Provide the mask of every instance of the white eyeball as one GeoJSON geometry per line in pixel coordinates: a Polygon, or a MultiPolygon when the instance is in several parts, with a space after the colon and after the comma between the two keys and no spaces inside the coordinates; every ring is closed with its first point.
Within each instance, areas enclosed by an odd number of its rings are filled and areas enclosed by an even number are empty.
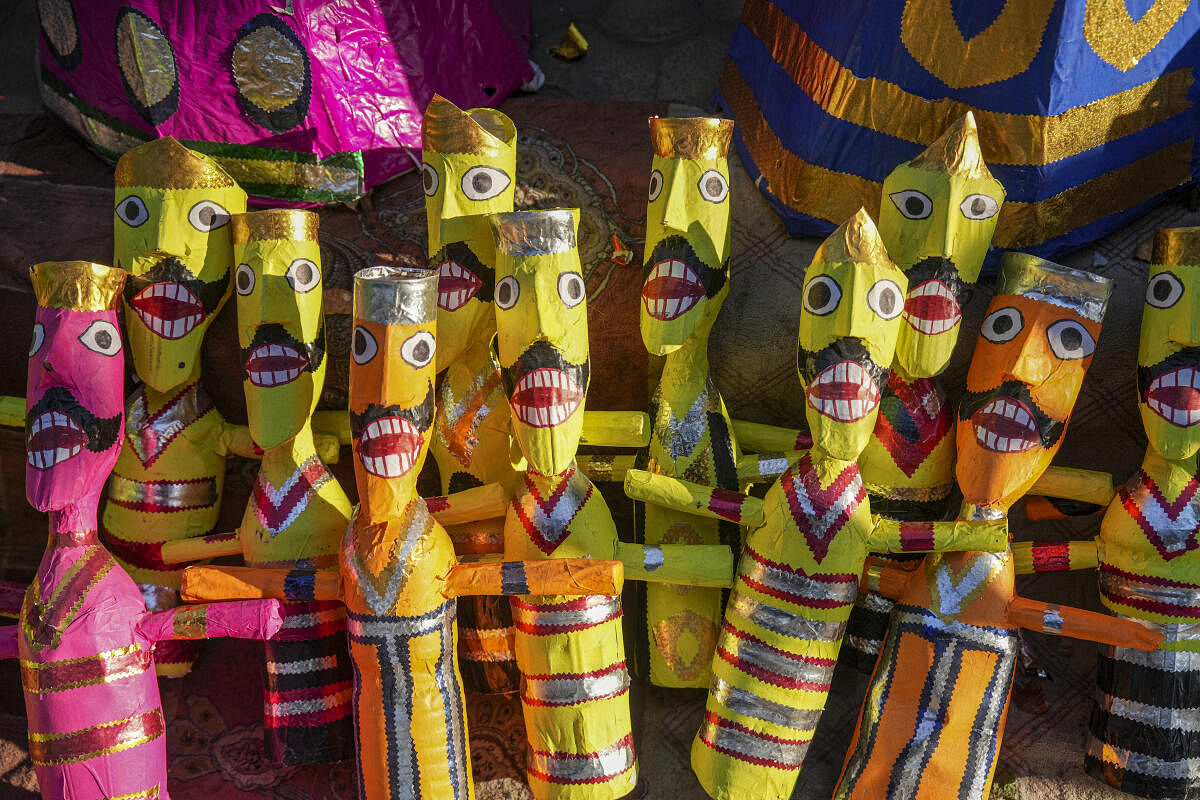
{"type": "Polygon", "coordinates": [[[294,291],[301,293],[307,293],[319,284],[321,275],[319,267],[311,260],[304,258],[297,258],[290,265],[285,276],[294,291]]]}
{"type": "Polygon", "coordinates": [[[1165,271],[1152,277],[1147,286],[1145,297],[1145,302],[1152,307],[1163,309],[1173,306],[1182,296],[1184,289],[1182,282],[1171,272],[1165,271]]]}
{"type": "Polygon", "coordinates": [[[511,276],[506,276],[497,283],[495,293],[495,302],[498,308],[505,310],[512,308],[515,304],[519,296],[520,291],[520,287],[515,277],[511,276]]]}
{"type": "Polygon", "coordinates": [[[437,171],[433,166],[427,163],[423,163],[421,169],[422,188],[426,196],[432,197],[436,194],[439,184],[439,177],[437,171]]]}
{"type": "Polygon", "coordinates": [[[40,349],[44,342],[45,336],[45,332],[43,324],[39,322],[35,322],[33,329],[32,343],[28,355],[32,358],[40,349]]]}
{"type": "Polygon", "coordinates": [[[977,221],[988,219],[998,213],[1000,207],[998,201],[986,194],[973,194],[966,197],[960,205],[960,211],[967,219],[977,221]]]}
{"type": "Polygon", "coordinates": [[[877,315],[886,320],[891,320],[898,316],[904,309],[904,297],[898,284],[891,280],[885,279],[876,282],[867,293],[867,304],[877,315]]]}
{"type": "Polygon", "coordinates": [[[202,232],[211,232],[229,223],[230,215],[223,207],[214,202],[205,200],[195,204],[188,213],[188,221],[193,227],[202,232]]]}
{"type": "Polygon", "coordinates": [[[981,326],[981,335],[988,341],[995,344],[1005,343],[1015,338],[1024,326],[1023,318],[1019,310],[1014,307],[1003,307],[989,314],[984,320],[981,326]]]}
{"type": "Polygon", "coordinates": [[[483,201],[491,199],[497,196],[507,188],[511,181],[508,175],[499,169],[488,166],[477,166],[468,170],[463,176],[461,186],[463,193],[470,199],[474,201],[483,201]]]}
{"type": "Polygon", "coordinates": [[[93,352],[106,356],[113,356],[120,352],[121,348],[120,332],[114,324],[106,320],[94,320],[78,338],[83,345],[93,352]]]}
{"type": "Polygon", "coordinates": [[[363,326],[355,326],[352,338],[352,357],[355,363],[361,365],[368,363],[375,357],[378,349],[377,341],[371,333],[363,326]]]}
{"type": "Polygon", "coordinates": [[[664,182],[664,178],[660,170],[655,169],[651,173],[649,182],[648,197],[648,201],[652,202],[658,198],[663,188],[664,182]]]}
{"type": "Polygon", "coordinates": [[[116,216],[131,227],[137,227],[145,223],[149,217],[148,210],[143,200],[135,195],[129,195],[120,201],[115,208],[116,216]]]}
{"type": "Polygon", "coordinates": [[[803,299],[803,308],[813,315],[824,316],[835,310],[840,301],[841,289],[837,282],[829,275],[818,275],[809,281],[804,290],[803,299]]]}
{"type": "Polygon", "coordinates": [[[401,346],[401,356],[405,362],[416,368],[424,367],[433,360],[436,350],[436,343],[433,335],[427,331],[419,331],[407,339],[401,346]]]}
{"type": "Polygon", "coordinates": [[[903,190],[889,195],[890,199],[903,216],[909,219],[916,220],[928,218],[933,210],[933,204],[930,198],[922,192],[915,190],[903,190]]]}
{"type": "Polygon", "coordinates": [[[582,277],[576,272],[560,274],[557,286],[560,297],[566,307],[573,308],[586,298],[586,288],[582,277]]]}
{"type": "Polygon", "coordinates": [[[1066,319],[1055,322],[1047,328],[1046,335],[1052,350],[1057,357],[1064,360],[1078,360],[1089,356],[1094,352],[1095,342],[1091,335],[1084,326],[1073,320],[1066,319]]]}
{"type": "Polygon", "coordinates": [[[714,203],[722,202],[728,196],[729,188],[726,178],[719,172],[715,170],[709,170],[702,174],[698,182],[698,188],[701,196],[704,200],[714,203]]]}
{"type": "Polygon", "coordinates": [[[243,263],[238,266],[235,273],[235,287],[238,294],[243,296],[248,295],[253,291],[256,281],[255,273],[251,267],[247,264],[243,263]]]}

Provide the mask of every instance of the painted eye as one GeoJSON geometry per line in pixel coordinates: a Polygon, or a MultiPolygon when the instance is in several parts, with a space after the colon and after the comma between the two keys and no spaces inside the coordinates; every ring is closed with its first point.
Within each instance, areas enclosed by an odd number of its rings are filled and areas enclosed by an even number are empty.
{"type": "Polygon", "coordinates": [[[147,221],[149,214],[144,201],[136,195],[129,195],[118,203],[115,210],[117,217],[131,227],[138,227],[147,221]]]}
{"type": "Polygon", "coordinates": [[[661,193],[664,183],[664,179],[661,171],[654,169],[650,175],[648,195],[648,201],[651,202],[658,198],[661,193]]]}
{"type": "Polygon", "coordinates": [[[1089,356],[1094,352],[1095,342],[1089,332],[1078,322],[1071,320],[1061,320],[1050,325],[1047,329],[1047,338],[1055,355],[1064,360],[1078,360],[1089,356]]]}
{"type": "Polygon", "coordinates": [[[41,348],[44,341],[45,335],[44,327],[42,323],[36,322],[33,327],[33,333],[31,346],[29,352],[29,357],[33,357],[41,348]]]}
{"type": "Polygon", "coordinates": [[[497,306],[501,309],[506,310],[512,307],[516,302],[520,292],[519,282],[512,276],[506,276],[497,283],[495,294],[495,301],[497,306]]]}
{"type": "Polygon", "coordinates": [[[729,188],[726,178],[717,170],[709,170],[701,175],[698,184],[698,188],[703,199],[713,203],[721,202],[728,196],[729,188]]]}
{"type": "Polygon", "coordinates": [[[113,356],[121,351],[121,341],[119,331],[113,323],[105,320],[96,320],[77,338],[83,345],[93,352],[106,356],[113,356]]]}
{"type": "Polygon", "coordinates": [[[886,320],[891,320],[898,316],[904,309],[904,298],[899,286],[893,281],[886,279],[875,282],[867,294],[867,301],[869,306],[877,315],[886,320]]]}
{"type": "Polygon", "coordinates": [[[493,167],[485,166],[477,166],[468,170],[464,175],[461,182],[462,191],[468,198],[474,201],[484,201],[498,196],[510,183],[510,178],[502,171],[493,167]]]}
{"type": "Polygon", "coordinates": [[[423,190],[426,196],[431,197],[435,195],[438,189],[439,183],[439,179],[437,171],[429,163],[424,163],[421,168],[421,177],[423,190]]]}
{"type": "Polygon", "coordinates": [[[256,280],[255,275],[251,267],[244,263],[238,266],[235,276],[235,285],[237,293],[244,296],[249,294],[253,291],[256,280]]]}
{"type": "Polygon", "coordinates": [[[318,285],[320,281],[320,269],[313,261],[303,258],[298,258],[292,262],[287,271],[286,278],[293,289],[299,293],[306,293],[318,285]]]}
{"type": "Polygon", "coordinates": [[[960,205],[961,212],[967,219],[976,221],[988,219],[995,215],[999,209],[999,203],[992,197],[982,194],[972,194],[965,198],[960,205]]]}
{"type": "Polygon", "coordinates": [[[1174,305],[1180,298],[1184,290],[1182,282],[1171,272],[1161,272],[1153,277],[1147,285],[1145,300],[1148,305],[1158,308],[1168,308],[1174,305]]]}
{"type": "Polygon", "coordinates": [[[915,220],[928,218],[933,209],[933,204],[929,197],[917,190],[906,190],[890,194],[889,197],[901,214],[907,218],[915,220]]]}
{"type": "Polygon", "coordinates": [[[407,339],[401,347],[401,355],[405,362],[416,368],[424,367],[432,361],[436,350],[436,343],[433,335],[427,331],[420,331],[407,339]]]}
{"type": "Polygon", "coordinates": [[[804,309],[815,315],[822,316],[829,314],[835,309],[840,301],[841,293],[840,285],[829,275],[820,275],[810,280],[804,291],[803,304],[804,309]]]}
{"type": "Polygon", "coordinates": [[[1012,340],[1022,329],[1024,325],[1023,318],[1019,310],[1014,307],[1003,307],[989,314],[984,320],[981,327],[981,334],[988,341],[995,344],[1000,344],[1012,340]]]}
{"type": "Polygon", "coordinates": [[[586,291],[583,279],[578,273],[571,272],[560,275],[558,282],[558,292],[563,303],[569,308],[577,306],[586,297],[586,291]]]}
{"type": "Polygon", "coordinates": [[[202,232],[209,232],[217,229],[229,223],[230,215],[224,208],[212,201],[201,201],[193,206],[188,213],[188,221],[193,227],[202,232]]]}
{"type": "Polygon", "coordinates": [[[376,355],[378,348],[377,342],[371,333],[362,326],[356,326],[353,333],[352,342],[352,357],[355,363],[362,365],[371,361],[376,355]]]}

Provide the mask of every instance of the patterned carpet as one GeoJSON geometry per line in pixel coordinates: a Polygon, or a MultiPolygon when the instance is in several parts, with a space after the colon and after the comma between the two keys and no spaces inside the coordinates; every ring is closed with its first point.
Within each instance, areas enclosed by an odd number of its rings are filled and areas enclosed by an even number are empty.
{"type": "MultiPolygon", "coordinates": [[[[519,128],[518,203],[524,207],[578,206],[583,210],[580,241],[589,297],[593,368],[590,409],[643,408],[654,373],[635,330],[649,156],[645,118],[668,107],[633,103],[592,104],[515,99],[504,106],[519,128]],[[613,260],[614,238],[636,256],[628,267],[613,260]]],[[[789,239],[740,166],[733,165],[733,289],[714,331],[711,353],[719,384],[734,417],[795,425],[803,419],[802,394],[794,365],[800,286],[816,241],[789,239]]],[[[169,724],[172,794],[178,800],[207,797],[311,799],[356,797],[352,764],[281,769],[264,762],[260,740],[261,644],[225,641],[207,645],[192,677],[161,683],[169,724]]],[[[111,252],[111,169],[85,152],[56,121],[39,115],[0,120],[0,302],[10,331],[28,330],[34,305],[24,271],[34,262],[67,257],[107,261],[111,252]]],[[[1138,466],[1145,444],[1135,406],[1135,354],[1146,265],[1136,255],[1156,227],[1200,223],[1200,214],[1169,204],[1066,261],[1114,277],[1118,284],[1094,361],[1058,463],[1108,469],[1121,481],[1138,466]]],[[[1049,679],[1023,678],[1010,716],[995,796],[1028,800],[1093,800],[1125,797],[1082,774],[1082,752],[1095,660],[1094,646],[1030,634],[1029,649],[1049,679]]],[[[322,211],[322,248],[331,357],[323,405],[345,407],[350,276],[367,264],[424,260],[424,200],[415,175],[380,186],[366,203],[322,211]]],[[[705,797],[688,768],[688,752],[703,709],[703,694],[650,690],[634,693],[644,797],[696,800],[705,797]]],[[[522,782],[523,743],[513,699],[472,699],[468,710],[479,800],[528,798],[522,782]]],[[[28,580],[44,544],[44,524],[22,498],[23,446],[19,432],[0,430],[0,508],[7,522],[0,530],[0,578],[28,580]]],[[[854,721],[865,676],[843,668],[836,677],[833,696],[795,797],[829,798],[854,721]]],[[[36,788],[25,751],[23,709],[15,664],[0,664],[0,797],[34,797],[36,788]]],[[[234,360],[235,335],[231,303],[210,331],[204,379],[226,418],[245,419],[234,360]]],[[[1020,578],[1019,589],[1027,596],[1099,609],[1094,576],[1079,574],[1020,578]]],[[[964,316],[966,335],[946,379],[952,395],[961,390],[971,345],[994,284],[985,278],[964,316]]],[[[1055,539],[1095,535],[1099,519],[1031,525],[1016,511],[1012,526],[1018,539],[1055,539]]],[[[254,472],[254,464],[231,462],[223,526],[236,525],[254,472]]],[[[0,349],[0,393],[19,394],[24,390],[24,347],[0,349]]],[[[605,492],[621,526],[628,507],[610,490],[605,492]]],[[[334,471],[351,492],[354,480],[344,461],[334,471]]]]}

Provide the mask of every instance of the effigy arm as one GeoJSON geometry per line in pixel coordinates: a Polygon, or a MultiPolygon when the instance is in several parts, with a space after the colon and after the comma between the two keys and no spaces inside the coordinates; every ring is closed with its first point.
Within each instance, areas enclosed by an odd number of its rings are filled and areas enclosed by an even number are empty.
{"type": "Polygon", "coordinates": [[[287,601],[339,600],[341,596],[340,577],[338,571],[333,569],[324,570],[246,567],[195,566],[185,568],[181,575],[181,598],[188,602],[205,602],[272,598],[287,601]]]}
{"type": "Polygon", "coordinates": [[[1049,466],[1028,491],[1028,495],[1042,495],[1106,507],[1115,494],[1111,473],[1055,466],[1049,466]]]}
{"type": "Polygon", "coordinates": [[[430,512],[438,522],[444,526],[476,522],[505,516],[509,499],[508,494],[500,483],[490,483],[448,495],[425,498],[425,502],[430,512]]]}
{"type": "Polygon", "coordinates": [[[197,537],[184,538],[166,542],[161,547],[161,558],[164,564],[177,564],[220,557],[242,555],[242,549],[238,534],[234,531],[197,537]]]}
{"type": "Polygon", "coordinates": [[[730,548],[725,545],[662,544],[655,546],[618,542],[616,555],[619,561],[624,564],[626,579],[633,580],[703,587],[729,588],[734,584],[734,559],[730,548]]]}
{"type": "Polygon", "coordinates": [[[627,472],[635,467],[637,457],[633,455],[591,455],[576,455],[576,466],[591,482],[623,482],[627,472]]]}
{"type": "Polygon", "coordinates": [[[780,476],[788,467],[795,463],[806,454],[808,450],[787,450],[743,455],[737,460],[736,467],[739,485],[744,485],[754,483],[770,483],[780,476]]]}
{"type": "Polygon", "coordinates": [[[567,558],[536,561],[494,561],[458,563],[449,573],[444,591],[447,597],[498,595],[615,595],[622,591],[624,569],[619,561],[596,560],[583,558],[567,558]]]}
{"type": "Polygon", "coordinates": [[[319,435],[329,435],[338,441],[339,445],[351,445],[353,441],[350,423],[350,416],[348,410],[319,410],[314,412],[311,419],[311,426],[314,432],[319,435]]]}
{"type": "Polygon", "coordinates": [[[1162,640],[1162,634],[1152,630],[1131,619],[1124,619],[1101,613],[1017,597],[1011,603],[1008,610],[1008,619],[1011,624],[1038,632],[1064,636],[1117,646],[1143,650],[1156,650],[1162,640]]]}
{"type": "Polygon", "coordinates": [[[729,490],[713,488],[666,476],[635,469],[627,472],[623,486],[625,493],[630,499],[644,502],[699,516],[729,521],[751,528],[759,527],[764,520],[763,502],[757,498],[729,490]]]}
{"type": "Polygon", "coordinates": [[[912,577],[919,570],[875,561],[869,557],[860,580],[859,588],[861,592],[870,591],[892,600],[897,601],[901,600],[912,577]]]}
{"type": "Polygon", "coordinates": [[[19,654],[18,647],[18,625],[0,627],[0,659],[4,659],[17,658],[19,654]]]}
{"type": "Polygon", "coordinates": [[[1030,574],[1044,572],[1059,572],[1086,569],[1095,569],[1098,565],[1098,551],[1097,540],[1088,540],[1057,542],[1016,542],[1012,544],[1015,574],[1030,574]]]}
{"type": "Polygon", "coordinates": [[[812,445],[812,440],[808,431],[734,419],[731,420],[733,432],[740,449],[746,452],[758,452],[762,453],[795,450],[808,450],[812,445]]]}
{"type": "Polygon", "coordinates": [[[26,399],[22,397],[0,395],[0,425],[11,427],[24,428],[26,421],[26,399]]]}
{"type": "Polygon", "coordinates": [[[585,411],[581,433],[580,444],[584,445],[608,447],[644,447],[649,443],[651,432],[650,420],[646,412],[634,411],[585,411]]]}
{"type": "Polygon", "coordinates": [[[963,520],[924,522],[902,522],[874,515],[874,526],[867,538],[869,549],[878,552],[905,553],[920,552],[970,551],[1003,552],[1009,547],[1007,519],[991,520],[963,520]]]}
{"type": "Polygon", "coordinates": [[[247,600],[196,605],[181,605],[167,610],[145,614],[137,624],[138,634],[150,641],[210,639],[224,637],[263,640],[273,638],[280,629],[283,621],[281,605],[277,599],[264,600],[247,600]]]}

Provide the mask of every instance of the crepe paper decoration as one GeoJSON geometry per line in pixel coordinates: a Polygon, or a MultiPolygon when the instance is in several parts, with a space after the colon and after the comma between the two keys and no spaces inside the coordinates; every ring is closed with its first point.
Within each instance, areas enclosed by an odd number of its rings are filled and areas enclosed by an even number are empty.
{"type": "Polygon", "coordinates": [[[124,357],[118,317],[125,272],[89,262],[52,262],[35,265],[30,272],[37,305],[28,374],[27,498],[34,507],[49,514],[50,542],[22,604],[18,626],[0,629],[0,656],[19,657],[29,723],[29,752],[43,798],[81,800],[121,797],[167,797],[165,722],[153,666],[156,649],[169,642],[223,636],[262,639],[275,635],[283,621],[276,601],[252,601],[147,611],[139,588],[101,544],[97,535],[97,512],[104,481],[117,458],[122,437],[124,357]]]}
{"type": "MultiPolygon", "coordinates": [[[[647,226],[639,318],[642,340],[650,355],[665,357],[659,382],[653,391],[649,406],[653,429],[649,445],[639,452],[637,463],[643,469],[729,491],[738,491],[737,463],[740,453],[723,399],[709,372],[708,345],[711,329],[729,292],[730,214],[728,151],[733,122],[715,118],[650,118],[649,123],[653,155],[648,191],[647,226]]],[[[706,688],[726,593],[663,583],[646,585],[636,596],[639,633],[635,639],[634,672],[656,685],[675,688],[706,688]]],[[[733,523],[690,515],[655,505],[635,504],[635,537],[638,542],[652,546],[680,542],[740,548],[741,531],[733,523]]]]}
{"type": "MultiPolygon", "coordinates": [[[[1018,627],[1103,642],[1121,641],[1140,648],[1154,647],[1154,635],[1137,625],[1113,626],[1097,613],[1018,598],[1013,585],[1012,553],[963,552],[929,555],[920,569],[902,574],[888,630],[835,797],[920,796],[922,786],[936,785],[967,800],[982,800],[988,796],[1004,726],[1019,647],[1018,627]]],[[[1095,347],[1112,285],[1111,280],[1019,253],[1007,253],[973,356],[956,426],[957,478],[964,500],[959,519],[1006,519],[1009,507],[1035,484],[1058,450],[1095,347]]]]}
{"type": "Polygon", "coordinates": [[[825,235],[862,204],[875,216],[888,201],[879,189],[894,165],[909,161],[967,111],[972,109],[981,131],[983,158],[1009,193],[999,216],[994,246],[1049,257],[1078,248],[1116,230],[1200,173],[1190,140],[1195,117],[1189,96],[1200,51],[1200,18],[1185,0],[1160,0],[1149,17],[1149,3],[1131,11],[1111,0],[1013,0],[964,10],[949,0],[854,0],[835,15],[796,0],[747,0],[717,84],[717,105],[737,123],[735,140],[750,177],[795,236],[825,235]],[[868,25],[843,25],[843,19],[870,20],[868,25]]]}
{"type": "Polygon", "coordinates": [[[565,61],[574,61],[586,55],[589,48],[589,43],[573,20],[569,25],[563,39],[556,45],[552,45],[549,49],[550,53],[565,61]]]}
{"type": "Polygon", "coordinates": [[[528,60],[529,10],[510,0],[460,0],[436,6],[381,0],[331,7],[279,2],[253,6],[234,0],[209,4],[203,26],[179,19],[173,4],[159,0],[63,0],[38,7],[40,84],[45,105],[106,159],[113,161],[132,148],[159,137],[172,136],[215,159],[255,198],[305,204],[353,201],[386,179],[420,166],[414,154],[421,148],[420,114],[435,88],[462,103],[499,103],[533,74],[528,60]]]}
{"type": "MultiPolygon", "coordinates": [[[[504,558],[528,561],[588,557],[618,560],[624,564],[626,578],[699,586],[729,586],[732,575],[732,552],[724,546],[667,544],[658,547],[618,542],[612,517],[600,493],[574,463],[583,423],[583,411],[590,370],[585,291],[576,244],[578,209],[501,213],[489,217],[497,243],[496,348],[516,439],[529,465],[508,509],[504,531],[504,558]]],[[[635,787],[637,768],[632,739],[620,596],[598,593],[582,597],[531,594],[512,598],[517,663],[523,677],[521,695],[529,747],[525,773],[538,800],[587,800],[623,797],[635,787]]]]}
{"type": "Polygon", "coordinates": [[[354,666],[355,734],[360,793],[364,800],[426,797],[465,800],[474,796],[462,685],[456,657],[456,599],[463,596],[615,594],[621,590],[621,563],[580,558],[548,562],[458,563],[448,533],[434,519],[414,488],[432,435],[438,277],[434,271],[382,266],[359,270],[354,279],[354,348],[350,376],[350,413],[354,433],[355,471],[361,502],[340,550],[340,570],[192,568],[185,573],[185,594],[190,598],[270,596],[289,600],[312,599],[345,603],[354,666]]]}

